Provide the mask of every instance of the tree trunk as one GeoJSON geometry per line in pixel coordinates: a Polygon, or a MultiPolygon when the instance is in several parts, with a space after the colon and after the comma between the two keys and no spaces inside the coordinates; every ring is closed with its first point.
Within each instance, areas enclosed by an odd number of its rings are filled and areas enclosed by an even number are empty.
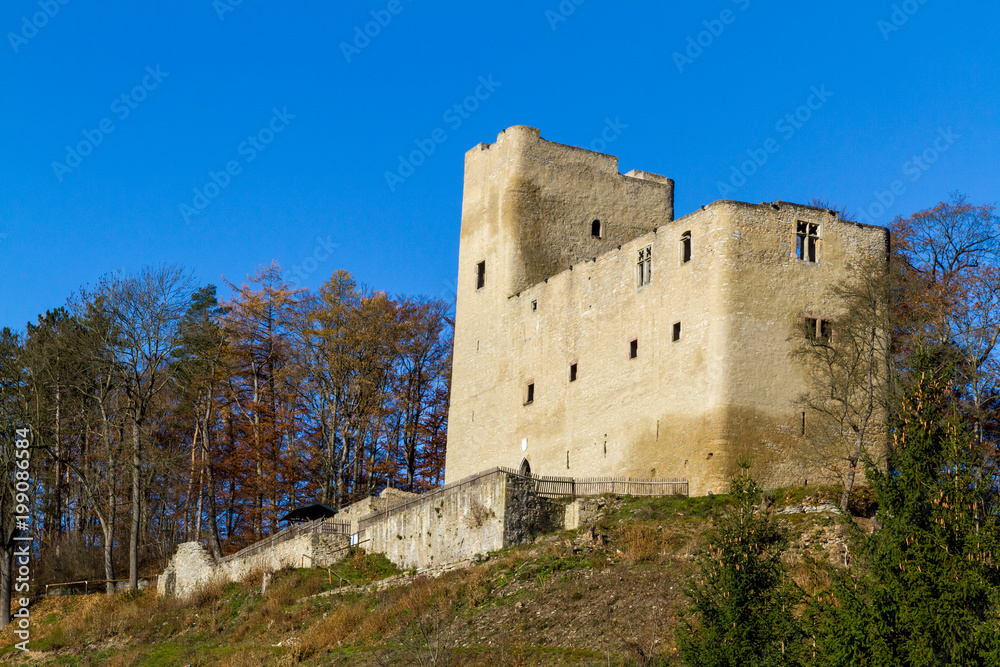
{"type": "MultiPolygon", "coordinates": [[[[215,499],[215,485],[211,459],[209,454],[206,454],[206,458],[204,466],[208,480],[208,502],[209,544],[212,551],[213,555],[217,560],[222,558],[222,551],[217,518],[217,511],[215,499]]],[[[208,447],[207,428],[203,436],[206,453],[208,452],[208,447]]]]}
{"type": "Polygon", "coordinates": [[[0,549],[0,629],[6,628],[11,623],[12,576],[13,554],[14,548],[11,540],[6,539],[0,549]]]}
{"type": "Polygon", "coordinates": [[[208,464],[209,492],[208,510],[209,512],[209,545],[214,556],[217,560],[222,558],[223,556],[216,512],[216,505],[214,497],[214,491],[215,487],[214,480],[211,470],[211,464],[208,464]]]}
{"type": "Polygon", "coordinates": [[[203,448],[202,453],[202,460],[201,467],[199,471],[198,486],[197,484],[198,494],[196,506],[195,526],[194,541],[201,541],[203,509],[204,486],[205,466],[205,453],[203,448]]]}
{"type": "Polygon", "coordinates": [[[114,541],[113,530],[113,524],[106,523],[102,518],[101,523],[103,538],[104,567],[106,582],[106,593],[111,596],[115,591],[115,585],[114,583],[115,575],[113,559],[113,545],[114,541]]]}
{"type": "Polygon", "coordinates": [[[141,524],[141,480],[140,476],[141,464],[140,437],[138,419],[133,417],[131,426],[133,444],[132,461],[133,466],[132,485],[132,511],[130,531],[129,556],[129,584],[130,590],[138,590],[138,547],[141,524]]]}
{"type": "MultiPolygon", "coordinates": [[[[94,510],[102,527],[105,571],[106,581],[106,592],[110,595],[114,593],[114,585],[113,581],[115,577],[113,558],[114,542],[114,529],[117,517],[117,468],[112,447],[111,432],[107,415],[103,402],[101,402],[102,430],[107,456],[108,493],[107,521],[97,506],[95,493],[93,497],[94,510]]],[[[81,477],[81,483],[85,489],[90,489],[81,477]]]]}
{"type": "Polygon", "coordinates": [[[185,527],[184,532],[185,538],[185,542],[190,540],[191,530],[190,531],[191,519],[191,502],[193,493],[196,462],[196,453],[198,446],[200,420],[196,418],[193,440],[192,440],[188,483],[187,487],[185,505],[185,527]]]}
{"type": "Polygon", "coordinates": [[[60,555],[62,532],[62,460],[61,437],[61,388],[57,381],[55,389],[55,420],[54,424],[55,452],[54,472],[55,486],[53,493],[52,524],[54,535],[55,555],[58,560],[60,555]]]}
{"type": "Polygon", "coordinates": [[[849,467],[846,478],[844,482],[843,490],[840,505],[841,510],[846,513],[848,510],[849,502],[855,480],[857,467],[857,459],[853,459],[849,461],[849,467]]]}

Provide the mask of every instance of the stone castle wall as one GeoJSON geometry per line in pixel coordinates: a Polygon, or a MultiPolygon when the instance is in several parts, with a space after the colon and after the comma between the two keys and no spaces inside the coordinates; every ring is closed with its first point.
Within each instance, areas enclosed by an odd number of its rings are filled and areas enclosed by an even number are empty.
{"type": "Polygon", "coordinates": [[[500,472],[494,472],[412,502],[404,508],[367,518],[362,522],[365,551],[381,553],[402,569],[420,569],[458,562],[511,545],[524,543],[539,534],[562,528],[564,513],[563,505],[538,496],[529,480],[515,478],[500,472]]]}
{"type": "Polygon", "coordinates": [[[680,219],[673,219],[672,182],[649,174],[642,180],[617,174],[617,159],[544,141],[531,128],[510,128],[492,146],[480,145],[467,154],[446,480],[452,481],[496,465],[517,468],[526,460],[534,474],[578,476],[686,477],[693,495],[726,491],[740,455],[753,458],[759,478],[769,486],[830,481],[809,455],[811,432],[795,402],[806,388],[806,379],[790,355],[801,339],[804,317],[836,318],[827,288],[852,275],[866,262],[886,258],[888,230],[844,221],[828,210],[783,203],[716,202],[680,219]],[[821,231],[816,263],[796,258],[796,224],[815,223],[821,231]],[[638,280],[638,252],[651,249],[652,280],[640,287],[638,280]],[[602,220],[604,239],[588,239],[593,218],[602,220]],[[683,261],[682,237],[691,237],[691,261],[683,261]],[[478,287],[477,265],[485,261],[485,285],[478,287]],[[632,340],[637,344],[637,358],[630,358],[632,340]],[[576,381],[570,381],[570,366],[576,364],[576,381]],[[533,401],[527,402],[527,386],[533,385],[533,401]]]}

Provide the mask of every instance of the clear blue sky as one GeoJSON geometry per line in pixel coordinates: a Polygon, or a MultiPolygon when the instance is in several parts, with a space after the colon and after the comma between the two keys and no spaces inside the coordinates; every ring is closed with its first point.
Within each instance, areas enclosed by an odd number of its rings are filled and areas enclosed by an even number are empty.
{"type": "Polygon", "coordinates": [[[759,201],[827,199],[882,224],[963,191],[974,203],[996,202],[1000,188],[1000,5],[976,2],[847,0],[800,3],[727,0],[693,3],[631,3],[594,0],[489,3],[416,0],[357,1],[165,0],[99,3],[80,0],[6,0],[0,7],[0,134],[0,325],[18,328],[107,272],[163,263],[184,264],[203,282],[242,281],[257,265],[273,261],[299,269],[298,284],[315,289],[336,268],[345,268],[367,286],[397,294],[448,296],[455,288],[464,152],[513,124],[535,125],[549,140],[601,149],[619,156],[621,171],[638,168],[675,178],[678,216],[719,198],[759,201]],[[432,136],[442,139],[401,182],[387,183],[386,172],[400,173],[399,155],[408,156],[432,136]],[[226,187],[208,187],[212,200],[197,198],[213,173],[226,187]]]}

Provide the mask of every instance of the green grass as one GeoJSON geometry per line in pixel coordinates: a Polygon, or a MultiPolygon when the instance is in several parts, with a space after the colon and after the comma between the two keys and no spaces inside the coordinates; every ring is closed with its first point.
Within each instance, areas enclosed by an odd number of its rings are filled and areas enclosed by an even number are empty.
{"type": "Polygon", "coordinates": [[[838,504],[842,491],[841,487],[834,485],[820,486],[811,486],[784,487],[775,489],[768,493],[774,497],[776,506],[780,507],[803,504],[807,499],[814,504],[825,502],[838,504]]]}
{"type": "Polygon", "coordinates": [[[682,496],[648,497],[627,496],[623,498],[623,505],[609,514],[606,521],[643,520],[661,521],[669,519],[687,522],[698,522],[718,516],[730,503],[728,494],[690,498],[682,496]]]}

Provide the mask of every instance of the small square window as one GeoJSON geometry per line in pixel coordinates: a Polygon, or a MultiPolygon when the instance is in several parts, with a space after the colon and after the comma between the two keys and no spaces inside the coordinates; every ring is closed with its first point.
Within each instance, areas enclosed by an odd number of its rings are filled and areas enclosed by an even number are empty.
{"type": "Polygon", "coordinates": [[[829,342],[832,338],[832,322],[826,319],[809,317],[805,317],[803,321],[804,325],[805,334],[808,339],[823,342],[829,342]]]}
{"type": "Polygon", "coordinates": [[[630,359],[634,359],[637,358],[638,344],[637,338],[630,341],[629,356],[630,359]]]}
{"type": "Polygon", "coordinates": [[[572,363],[570,366],[569,382],[574,382],[577,380],[578,372],[578,368],[577,363],[572,363]]]}
{"type": "Polygon", "coordinates": [[[525,405],[533,403],[534,399],[534,394],[535,386],[533,382],[527,383],[525,399],[524,403],[525,405]]]}
{"type": "Polygon", "coordinates": [[[679,341],[681,337],[681,322],[675,322],[672,327],[672,341],[675,342],[679,341]]]}

